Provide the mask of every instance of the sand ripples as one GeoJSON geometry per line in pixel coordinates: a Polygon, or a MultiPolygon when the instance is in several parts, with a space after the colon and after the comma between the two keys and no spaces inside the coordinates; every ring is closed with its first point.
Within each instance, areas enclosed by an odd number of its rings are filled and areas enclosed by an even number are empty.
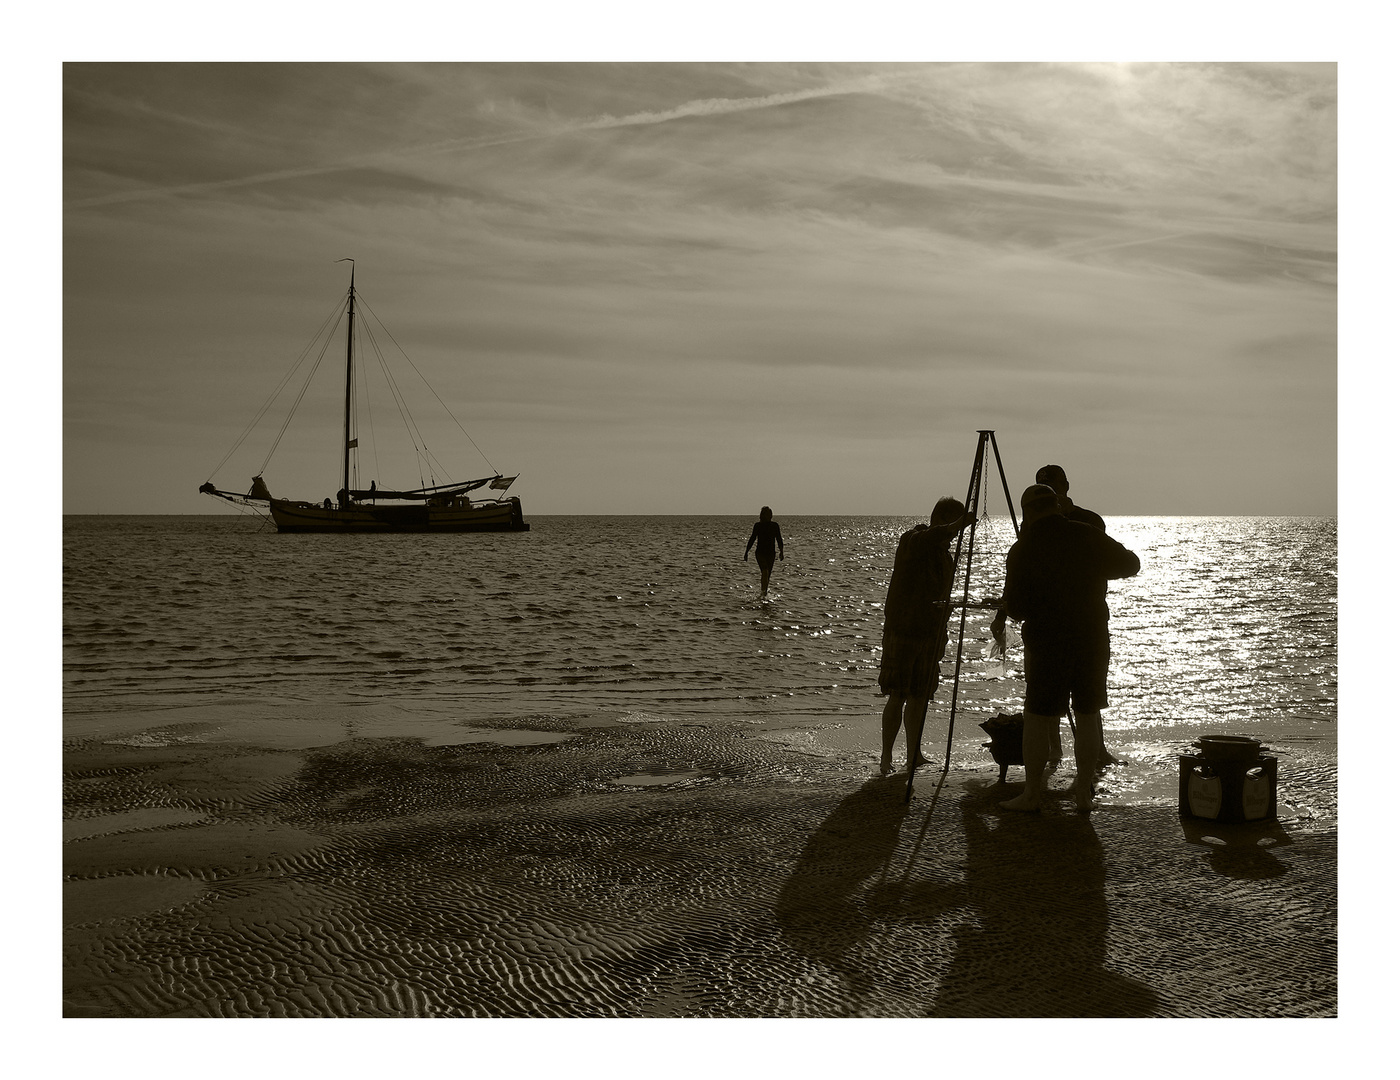
{"type": "MultiPolygon", "coordinates": [[[[1130,760],[1106,782],[1149,773],[1168,783],[1156,805],[1107,805],[1086,821],[1058,803],[1038,820],[998,814],[975,721],[960,724],[959,763],[936,801],[926,780],[907,807],[888,784],[864,785],[861,763],[778,723],[873,721],[884,588],[902,519],[783,519],[790,546],[769,605],[755,602],[756,571],[740,560],[748,519],[546,519],[521,537],[273,538],[214,521],[65,528],[64,663],[66,717],[144,712],[141,722],[68,744],[65,780],[65,995],[70,1016],[529,1016],[1322,1015],[1335,1011],[1335,528],[1333,522],[1129,518],[1109,525],[1144,558],[1143,575],[1112,587],[1116,639],[1111,740],[1130,760]],[[1262,836],[1184,831],[1175,816],[1175,751],[1197,733],[1236,729],[1280,749],[1280,821],[1262,836]],[[289,728],[329,726],[302,751],[270,751],[213,738],[228,717],[289,728]],[[539,740],[466,741],[464,725],[537,731],[539,740]],[[188,702],[200,720],[171,724],[145,714],[188,702]],[[397,730],[443,700],[422,739],[397,730]],[[358,718],[374,713],[387,737],[361,738],[358,718]]],[[[975,719],[1018,702],[1018,680],[987,677],[979,647],[963,668],[962,710],[975,719]]],[[[1000,590],[996,564],[973,583],[974,597],[1000,590]]],[[[986,613],[971,612],[970,641],[986,639],[986,613]]]]}
{"type": "Polygon", "coordinates": [[[1004,820],[980,779],[904,804],[898,783],[854,784],[842,766],[750,735],[742,725],[704,731],[672,724],[642,723],[587,730],[568,742],[529,747],[482,744],[428,747],[412,740],[358,740],[252,767],[243,757],[198,743],[127,752],[139,765],[84,771],[84,747],[70,746],[74,791],[88,822],[114,821],[113,830],[65,845],[73,902],[65,941],[69,1015],[617,1017],[673,1016],[1041,1015],[1296,1015],[1326,1010],[1335,956],[1335,895],[1325,837],[1257,849],[1183,842],[1172,816],[1131,810],[1004,820]],[[113,803],[161,806],[178,783],[186,810],[205,814],[204,825],[121,820],[113,803]],[[611,780],[645,769],[693,773],[685,783],[619,790],[611,780]],[[1285,945],[1297,963],[1284,973],[1268,962],[1285,945]],[[214,793],[241,776],[235,804],[214,793]],[[1050,982],[1026,981],[1037,963],[1055,975],[1050,982]]]}

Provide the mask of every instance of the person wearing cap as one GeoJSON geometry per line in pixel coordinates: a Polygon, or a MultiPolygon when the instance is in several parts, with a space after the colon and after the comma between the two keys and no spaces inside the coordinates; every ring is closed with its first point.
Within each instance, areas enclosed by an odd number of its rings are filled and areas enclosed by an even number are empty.
{"type": "Polygon", "coordinates": [[[1103,518],[1092,510],[1075,505],[1068,495],[1069,485],[1065,471],[1060,465],[1051,464],[1040,467],[1035,476],[1035,484],[1050,486],[1059,499],[1064,516],[1069,520],[1091,525],[1106,533],[1106,526],[1103,518]]]}
{"type": "Polygon", "coordinates": [[[906,737],[906,761],[909,772],[925,763],[920,744],[928,702],[936,688],[947,643],[947,627],[954,574],[953,558],[948,549],[953,538],[976,519],[960,501],[950,496],[937,500],[928,525],[921,524],[900,536],[886,598],[879,683],[880,692],[888,698],[882,713],[882,749],[879,768],[882,775],[891,773],[893,747],[902,723],[906,737]]]}
{"type": "Polygon", "coordinates": [[[1023,522],[1019,538],[1008,551],[1003,599],[1008,616],[1022,623],[1026,685],[1023,736],[1026,788],[1018,797],[1000,803],[1006,809],[1038,811],[1044,794],[1051,733],[1072,702],[1076,717],[1074,798],[1079,810],[1091,810],[1094,778],[1100,768],[1098,753],[1103,741],[1101,710],[1106,707],[1109,658],[1109,611],[1106,601],[1107,581],[1134,576],[1141,568],[1137,555],[1093,526],[1066,518],[1055,489],[1038,483],[1027,488],[1021,498],[1023,522]]]}
{"type": "MultiPolygon", "coordinates": [[[[1048,464],[1038,469],[1035,479],[1036,483],[1048,486],[1056,493],[1060,503],[1061,511],[1068,520],[1091,525],[1101,531],[1107,531],[1104,519],[1092,510],[1077,505],[1068,497],[1069,483],[1064,469],[1056,464],[1048,464]]],[[[1059,727],[1057,723],[1051,733],[1051,755],[1052,769],[1060,761],[1062,754],[1059,727]]],[[[1099,751],[1099,767],[1104,768],[1117,763],[1117,759],[1111,754],[1101,740],[1099,751]]]]}

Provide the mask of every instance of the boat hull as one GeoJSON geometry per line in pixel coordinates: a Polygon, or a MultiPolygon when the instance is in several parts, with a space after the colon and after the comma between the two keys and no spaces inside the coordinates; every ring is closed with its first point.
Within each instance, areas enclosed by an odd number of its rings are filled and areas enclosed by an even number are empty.
{"type": "Polygon", "coordinates": [[[388,505],[360,504],[346,508],[275,499],[268,505],[278,532],[299,533],[422,533],[511,532],[528,531],[529,525],[523,519],[519,498],[475,504],[468,506],[388,505]]]}

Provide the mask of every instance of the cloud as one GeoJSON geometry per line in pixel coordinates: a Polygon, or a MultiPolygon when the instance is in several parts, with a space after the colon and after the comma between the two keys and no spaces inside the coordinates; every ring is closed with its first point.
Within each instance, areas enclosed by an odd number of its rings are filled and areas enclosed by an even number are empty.
{"type": "Polygon", "coordinates": [[[712,98],[686,102],[679,106],[659,112],[638,112],[619,117],[605,115],[563,128],[559,131],[594,130],[661,124],[697,117],[722,116],[784,106],[800,102],[853,94],[876,93],[898,83],[907,76],[883,75],[844,80],[829,85],[798,91],[765,95],[760,97],[729,99],[712,98]]]}
{"type": "MultiPolygon", "coordinates": [[[[131,476],[150,476],[151,500],[198,486],[170,476],[169,460],[217,460],[344,285],[334,259],[353,254],[363,294],[497,463],[529,473],[543,512],[598,507],[574,463],[625,471],[630,456],[655,454],[654,483],[608,494],[612,511],[677,506],[663,475],[701,511],[723,507],[740,461],[781,453],[784,477],[817,509],[845,507],[837,487],[801,477],[801,460],[880,482],[860,488],[861,506],[905,502],[936,454],[965,469],[965,432],[1002,424],[1008,446],[1058,445],[1060,457],[1134,464],[1098,481],[1126,500],[1147,486],[1171,509],[1225,506],[1252,487],[1226,469],[1204,488],[1176,465],[1180,442],[1253,460],[1262,444],[1291,468],[1335,458],[1335,425],[1311,406],[1335,391],[1335,70],[1201,65],[511,65],[184,65],[65,69],[71,122],[65,124],[65,408],[70,506],[92,505],[131,476]],[[1224,424],[1224,412],[1247,399],[1248,422],[1224,424]]],[[[1336,485],[1319,482],[1307,506],[1331,506],[1336,485]]],[[[1280,488],[1278,506],[1302,505],[1280,488]]]]}
{"type": "MultiPolygon", "coordinates": [[[[404,145],[345,157],[319,164],[181,184],[154,186],[71,200],[65,205],[72,211],[143,199],[224,191],[316,176],[348,174],[372,169],[380,172],[391,161],[455,154],[565,137],[587,132],[663,124],[689,118],[730,115],[842,94],[864,92],[890,83],[890,76],[869,76],[835,85],[753,98],[695,100],[663,111],[575,118],[535,116],[530,126],[514,131],[404,145]]],[[[69,95],[69,115],[78,110],[123,120],[135,127],[197,129],[207,137],[232,138],[248,134],[249,128],[189,116],[114,95],[74,89],[69,95]]]]}

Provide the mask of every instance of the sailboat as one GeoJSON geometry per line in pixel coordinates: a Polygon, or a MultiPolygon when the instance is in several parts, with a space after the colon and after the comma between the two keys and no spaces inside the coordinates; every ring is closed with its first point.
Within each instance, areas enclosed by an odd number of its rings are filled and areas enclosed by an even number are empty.
{"type": "Polygon", "coordinates": [[[273,497],[260,471],[247,492],[220,491],[210,479],[199,488],[200,493],[269,513],[278,532],[305,533],[528,531],[518,497],[504,495],[517,477],[499,474],[465,481],[426,484],[406,489],[381,489],[373,479],[367,488],[358,487],[358,432],[355,403],[357,296],[354,275],[354,261],[347,259],[352,264],[349,289],[339,313],[346,315],[345,384],[341,486],[334,499],[317,502],[273,497]],[[471,498],[471,493],[483,490],[492,494],[485,498],[471,498]]]}

